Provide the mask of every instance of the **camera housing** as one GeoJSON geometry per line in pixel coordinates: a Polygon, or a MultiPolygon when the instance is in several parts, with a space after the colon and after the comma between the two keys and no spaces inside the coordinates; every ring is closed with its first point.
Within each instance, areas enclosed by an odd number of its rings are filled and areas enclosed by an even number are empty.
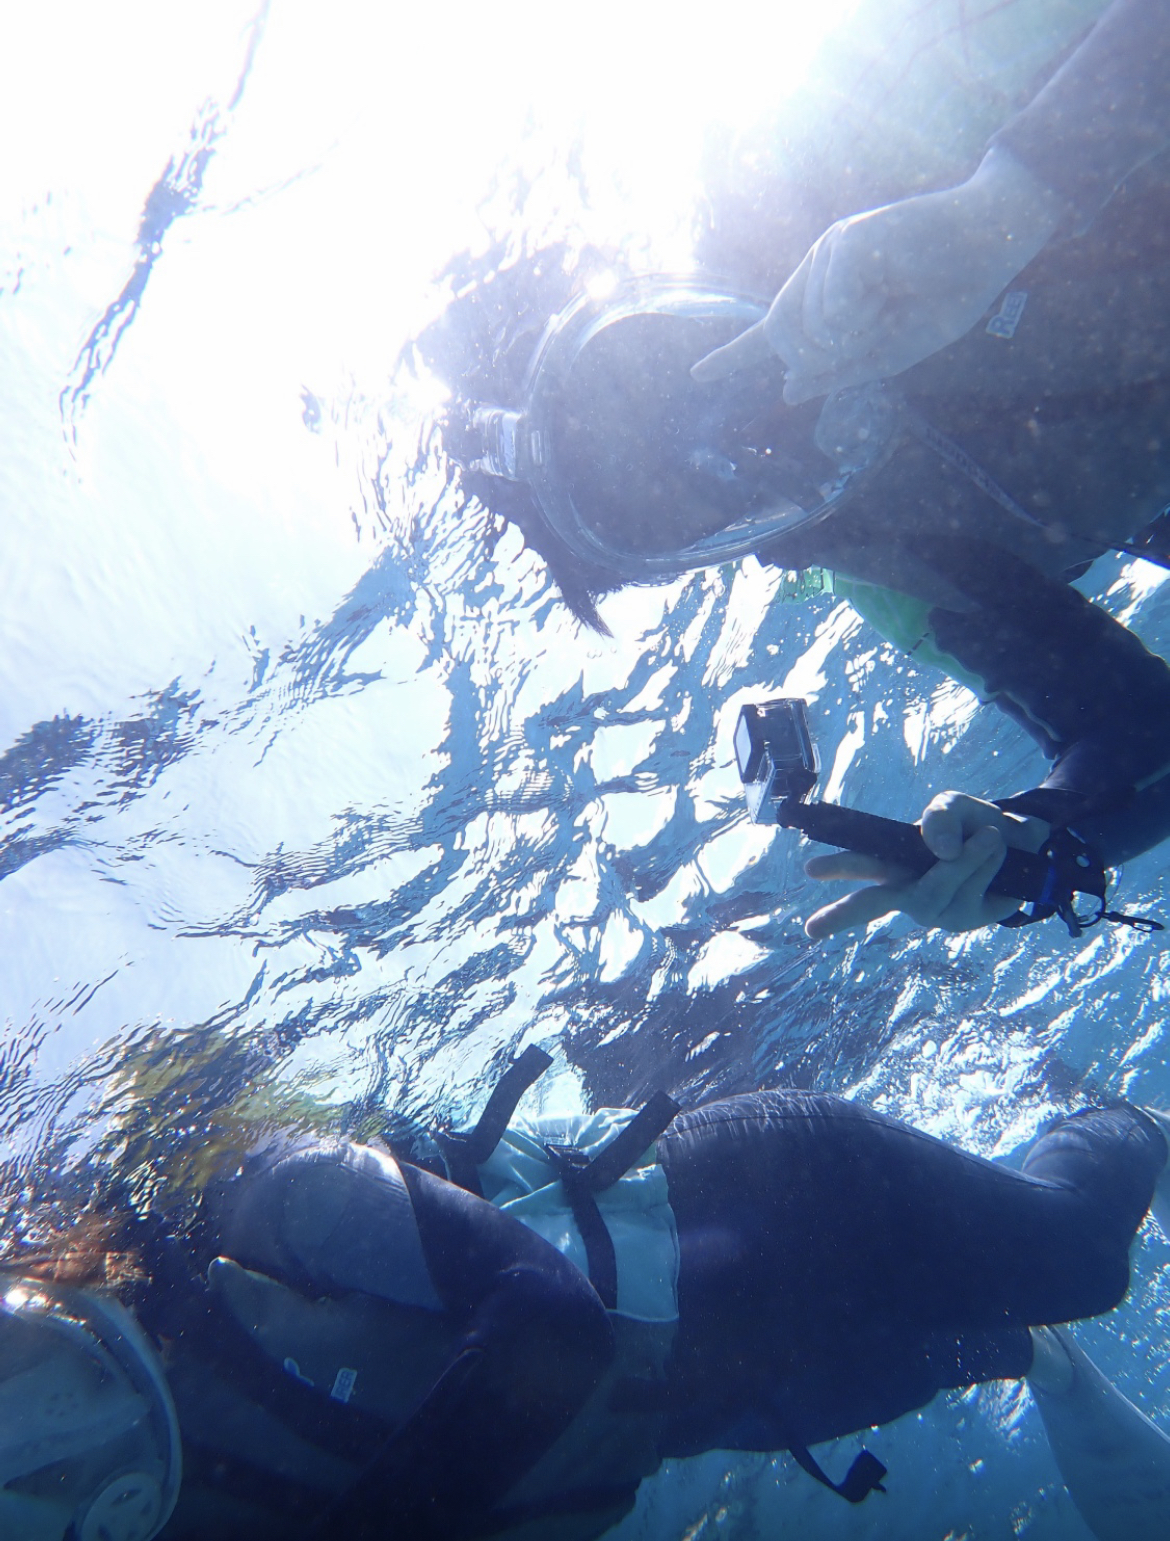
{"type": "Polygon", "coordinates": [[[734,736],[736,759],[751,818],[755,823],[777,823],[779,805],[788,800],[802,801],[814,788],[820,772],[819,756],[808,725],[806,702],[800,698],[779,698],[772,701],[742,706],[734,736]]]}

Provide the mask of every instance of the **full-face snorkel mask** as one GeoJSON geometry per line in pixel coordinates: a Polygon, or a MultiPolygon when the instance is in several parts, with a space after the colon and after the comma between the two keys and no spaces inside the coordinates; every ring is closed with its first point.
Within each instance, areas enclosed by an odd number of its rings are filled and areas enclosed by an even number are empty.
{"type": "Polygon", "coordinates": [[[529,485],[549,527],[578,558],[628,580],[664,578],[759,551],[774,539],[825,518],[855,490],[858,480],[885,462],[900,436],[900,403],[879,384],[792,409],[782,404],[783,366],[780,359],[739,371],[727,381],[699,384],[690,378],[690,365],[762,318],[767,306],[751,296],[691,280],[658,277],[632,280],[605,302],[582,298],[549,324],[528,368],[519,410],[486,405],[463,408],[464,449],[457,457],[481,472],[529,485]]]}
{"type": "Polygon", "coordinates": [[[166,1523],[176,1503],[181,1475],[181,1446],[175,1410],[156,1353],[130,1314],[118,1304],[82,1290],[62,1289],[26,1279],[0,1279],[0,1535],[13,1541],[150,1541],[166,1523]]]}

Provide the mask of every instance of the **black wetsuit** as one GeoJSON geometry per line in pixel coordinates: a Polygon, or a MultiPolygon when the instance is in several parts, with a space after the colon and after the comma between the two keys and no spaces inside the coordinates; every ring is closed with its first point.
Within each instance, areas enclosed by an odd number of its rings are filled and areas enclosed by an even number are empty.
{"type": "Polygon", "coordinates": [[[854,1102],[805,1092],[769,1092],[726,1100],[680,1115],[659,1143],[682,1243],[680,1326],[674,1365],[675,1412],[668,1453],[687,1454],[711,1447],[765,1450],[820,1441],[896,1417],[929,1401],[939,1389],[1024,1374],[1032,1360],[1027,1327],[1100,1314],[1119,1303],[1128,1285],[1128,1250],[1166,1158],[1165,1141],[1147,1118],[1125,1108],[1090,1112],[1063,1121],[1033,1145],[1020,1172],[976,1158],[854,1102]]]}
{"type": "Polygon", "coordinates": [[[603,1306],[584,1276],[530,1229],[459,1187],[368,1148],[343,1145],[264,1153],[210,1195],[193,1269],[177,1279],[172,1259],[167,1293],[143,1312],[148,1326],[175,1343],[170,1377],[180,1415],[188,1480],[166,1539],[254,1541],[276,1538],[418,1541],[475,1533],[476,1524],[567,1427],[613,1357],[613,1334],[603,1306]],[[265,1313],[229,1312],[201,1283],[208,1264],[221,1255],[290,1291],[287,1303],[375,1301],[377,1310],[340,1344],[333,1357],[356,1371],[349,1400],[339,1402],[332,1369],[310,1388],[301,1378],[309,1363],[264,1354],[247,1329],[265,1313]],[[396,1370],[419,1385],[404,1419],[389,1409],[378,1382],[396,1370]],[[379,1348],[373,1366],[365,1363],[362,1332],[379,1348]]]}
{"type": "Polygon", "coordinates": [[[1114,0],[1084,40],[1029,103],[994,138],[1067,202],[1076,222],[1085,226],[1106,204],[1117,188],[1144,165],[1170,148],[1170,95],[1166,92],[1168,45],[1167,13],[1163,0],[1114,0]]]}
{"type": "Polygon", "coordinates": [[[965,1154],[841,1098],[776,1091],[726,1100],[680,1115],[658,1144],[680,1236],[679,1327],[664,1381],[610,1387],[599,1417],[642,1420],[653,1457],[632,1476],[620,1459],[597,1468],[597,1402],[588,1439],[575,1419],[614,1362],[614,1328],[587,1280],[546,1242],[486,1202],[432,1175],[355,1146],[311,1147],[261,1157],[213,1195],[194,1266],[182,1277],[163,1266],[145,1322],[170,1343],[168,1369],[180,1415],[187,1477],[166,1541],[217,1535],[223,1541],[476,1537],[538,1519],[555,1539],[559,1517],[575,1516],[569,1535],[601,1535],[632,1501],[639,1477],[665,1456],[719,1448],[774,1450],[823,1440],[921,1407],[941,1388],[1025,1372],[1032,1356],[1026,1327],[1100,1313],[1119,1302],[1128,1283],[1128,1249],[1167,1154],[1164,1138],[1145,1116],[1125,1108],[1077,1115],[1036,1143],[1021,1174],[965,1154]],[[546,1453],[562,1449],[564,1486],[525,1506],[509,1491],[546,1453]],[[201,1285],[214,1256],[233,1258],[236,1297],[201,1285]],[[417,1385],[385,1401],[387,1373],[417,1385]]]}
{"type": "MultiPolygon", "coordinates": [[[[1009,287],[1022,306],[1004,326],[1000,302],[963,339],[898,377],[895,387],[1037,523],[1013,515],[961,470],[912,437],[849,503],[823,522],[771,543],[760,556],[790,569],[817,566],[921,600],[928,608],[928,637],[1034,736],[1055,767],[1020,809],[1074,825],[1108,864],[1124,860],[1170,836],[1170,669],[1107,615],[1065,585],[1111,544],[1130,542],[1170,506],[1170,91],[1170,26],[1163,0],[1116,0],[1066,62],[994,139],[1067,202],[1066,226],[1009,287]]],[[[777,184],[754,187],[751,199],[715,210],[701,250],[712,270],[775,293],[804,254],[819,189],[777,184]]],[[[853,207],[830,210],[832,219],[873,205],[853,187],[853,207]]]]}

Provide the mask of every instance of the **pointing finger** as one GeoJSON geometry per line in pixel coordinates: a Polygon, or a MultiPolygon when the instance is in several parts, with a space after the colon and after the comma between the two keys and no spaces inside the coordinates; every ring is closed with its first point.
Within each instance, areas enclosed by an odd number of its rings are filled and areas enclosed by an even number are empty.
{"type": "Polygon", "coordinates": [[[773,360],[776,356],[768,341],[762,320],[724,346],[714,350],[696,363],[690,371],[692,379],[701,384],[712,382],[726,378],[737,370],[773,360]]]}
{"type": "Polygon", "coordinates": [[[906,895],[904,888],[888,885],[880,885],[855,891],[815,912],[805,923],[805,933],[811,940],[819,941],[848,930],[861,929],[872,921],[901,908],[906,895]]]}

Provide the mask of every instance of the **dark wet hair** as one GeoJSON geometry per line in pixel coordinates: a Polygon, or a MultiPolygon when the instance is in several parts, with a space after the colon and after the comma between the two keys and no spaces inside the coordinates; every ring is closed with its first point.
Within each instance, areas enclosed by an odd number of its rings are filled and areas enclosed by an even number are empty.
{"type": "Polygon", "coordinates": [[[0,1266],[7,1274],[67,1286],[107,1290],[127,1299],[133,1298],[150,1277],[136,1215],[130,1210],[118,1210],[107,1204],[89,1207],[67,1216],[59,1204],[38,1206],[25,1216],[26,1235],[8,1241],[0,1254],[0,1266]]]}
{"type": "Polygon", "coordinates": [[[541,557],[567,606],[580,622],[603,634],[609,633],[597,610],[597,599],[623,584],[612,573],[581,561],[549,530],[528,487],[489,476],[469,464],[476,452],[464,437],[465,407],[468,403],[513,407],[520,405],[526,371],[546,326],[601,274],[620,271],[618,255],[594,247],[574,248],[562,242],[537,251],[514,252],[509,242],[500,241],[482,258],[460,257],[453,262],[443,276],[454,297],[443,315],[415,341],[415,351],[426,367],[450,389],[459,405],[439,423],[443,447],[460,468],[460,484],[465,497],[476,500],[497,517],[499,533],[507,523],[517,526],[526,545],[541,557]]]}

